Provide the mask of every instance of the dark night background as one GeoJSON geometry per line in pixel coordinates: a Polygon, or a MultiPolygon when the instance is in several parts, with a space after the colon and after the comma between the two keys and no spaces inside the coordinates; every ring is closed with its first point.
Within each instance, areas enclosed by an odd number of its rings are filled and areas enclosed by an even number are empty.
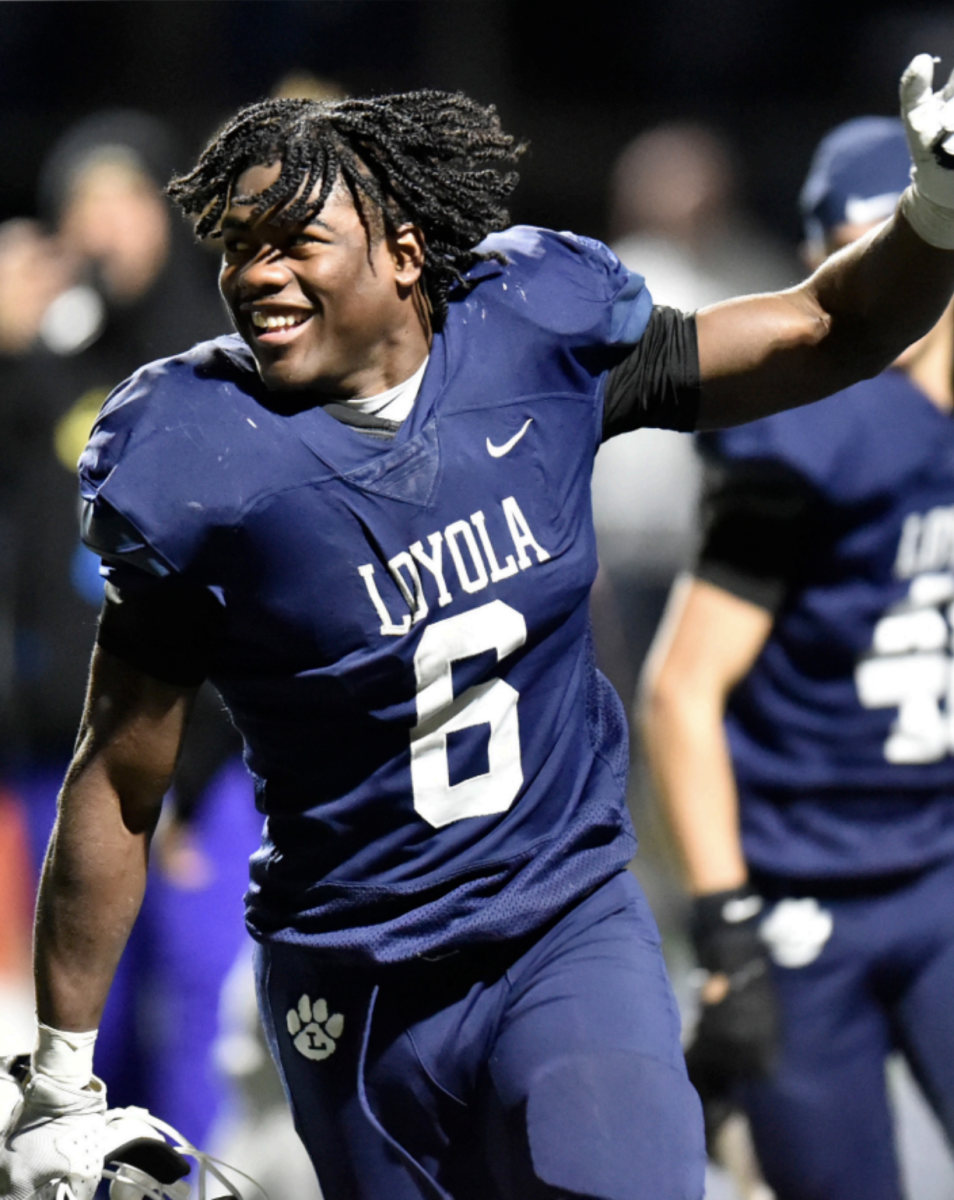
{"type": "Polygon", "coordinates": [[[36,172],[52,140],[79,116],[103,106],[132,105],[164,117],[178,127],[190,156],[228,111],[267,92],[279,75],[298,66],[338,81],[353,94],[428,86],[463,89],[498,106],[507,127],[532,141],[514,208],[515,219],[605,234],[603,196],[605,175],[616,150],[639,129],[664,116],[703,116],[730,134],[740,151],[751,208],[776,232],[792,240],[797,233],[792,203],[814,141],[832,123],[865,111],[894,112],[897,75],[914,52],[927,49],[943,57],[946,71],[954,60],[954,13],[949,6],[914,6],[863,0],[609,0],[562,6],[519,0],[121,0],[80,2],[12,2],[0,3],[1,217],[34,213],[36,172]]]}

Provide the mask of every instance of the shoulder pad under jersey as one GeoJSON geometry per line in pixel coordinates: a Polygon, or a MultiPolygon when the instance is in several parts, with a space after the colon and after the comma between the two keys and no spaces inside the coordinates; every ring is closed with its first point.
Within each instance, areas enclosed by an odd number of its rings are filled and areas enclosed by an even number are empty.
{"type": "Polygon", "coordinates": [[[490,235],[476,247],[480,252],[500,255],[506,263],[489,260],[479,264],[468,273],[467,280],[501,292],[500,299],[510,305],[516,316],[526,316],[535,323],[588,344],[633,344],[641,338],[652,309],[652,300],[642,276],[629,271],[609,248],[597,240],[567,232],[556,232],[533,226],[517,226],[490,235]]]}

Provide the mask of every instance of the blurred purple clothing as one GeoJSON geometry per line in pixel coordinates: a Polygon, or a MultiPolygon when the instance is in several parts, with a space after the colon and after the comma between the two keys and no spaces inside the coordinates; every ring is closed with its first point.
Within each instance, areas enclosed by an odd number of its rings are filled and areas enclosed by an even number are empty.
{"type": "MultiPolygon", "coordinates": [[[[252,783],[240,760],[232,759],[216,774],[206,791],[192,826],[195,843],[211,869],[203,886],[188,888],[169,880],[153,863],[143,908],[117,972],[100,1029],[95,1068],[108,1084],[110,1106],[139,1105],[147,1108],[201,1146],[224,1098],[226,1084],[216,1075],[210,1056],[217,1029],[218,998],[222,983],[248,935],[244,929],[242,896],[247,882],[248,858],[260,841],[261,817],[254,807],[252,783]]],[[[54,763],[22,773],[12,784],[25,803],[37,877],[55,816],[55,806],[66,763],[54,763]]]]}

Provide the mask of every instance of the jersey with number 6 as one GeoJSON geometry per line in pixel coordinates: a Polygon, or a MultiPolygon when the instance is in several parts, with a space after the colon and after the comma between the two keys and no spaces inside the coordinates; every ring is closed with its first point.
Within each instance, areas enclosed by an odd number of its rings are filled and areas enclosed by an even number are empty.
{"type": "Polygon", "coordinates": [[[412,413],[391,442],[343,425],[318,406],[294,412],[262,388],[244,342],[225,338],[141,370],[107,402],[80,466],[83,495],[118,512],[140,535],[128,544],[129,558],[212,591],[224,608],[225,625],[210,672],[241,732],[266,823],[262,849],[253,859],[247,918],[255,936],[350,951],[358,958],[389,962],[470,942],[526,934],[626,865],[636,847],[624,803],[627,739],[619,703],[593,665],[586,602],[597,564],[590,504],[590,472],[600,437],[603,377],[623,344],[639,341],[652,307],[641,278],[626,271],[606,248],[589,240],[521,227],[487,240],[508,262],[483,262],[454,294],[412,413]]]}

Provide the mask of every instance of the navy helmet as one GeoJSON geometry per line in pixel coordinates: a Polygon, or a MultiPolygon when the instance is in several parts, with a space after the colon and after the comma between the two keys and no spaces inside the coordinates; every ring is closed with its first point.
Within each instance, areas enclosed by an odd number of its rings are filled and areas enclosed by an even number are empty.
{"type": "Polygon", "coordinates": [[[865,116],[844,122],[829,132],[818,145],[800,195],[800,209],[804,222],[806,239],[811,243],[823,243],[832,230],[842,224],[860,225],[885,219],[893,212],[898,199],[910,181],[911,161],[901,120],[896,118],[865,116]]]}

